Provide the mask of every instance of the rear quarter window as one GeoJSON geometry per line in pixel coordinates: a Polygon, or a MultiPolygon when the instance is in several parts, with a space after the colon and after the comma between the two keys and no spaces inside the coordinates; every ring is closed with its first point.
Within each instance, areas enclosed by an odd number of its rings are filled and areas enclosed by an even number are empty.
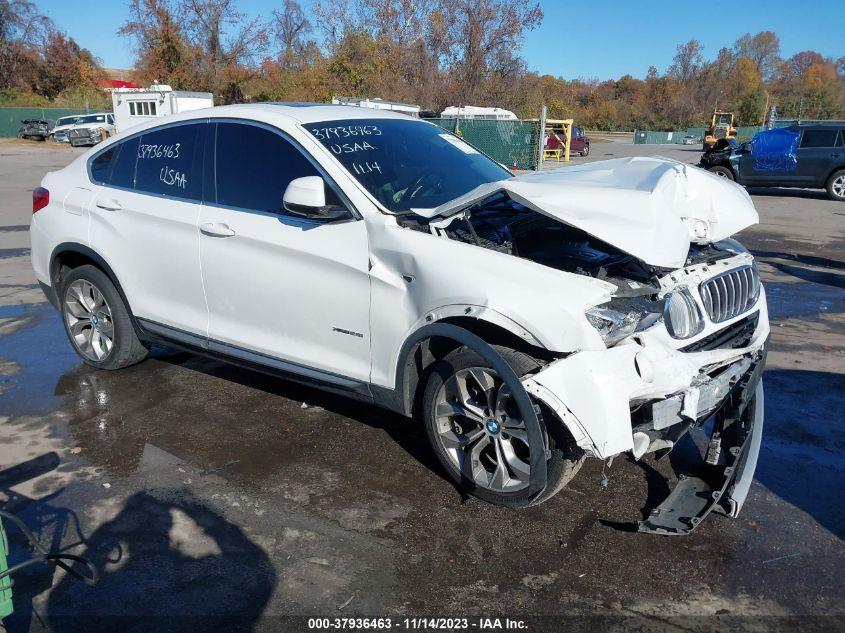
{"type": "Polygon", "coordinates": [[[834,147],[837,139],[837,129],[821,129],[819,130],[805,130],[803,133],[800,146],[802,148],[819,148],[834,147]]]}
{"type": "Polygon", "coordinates": [[[135,168],[139,143],[139,138],[135,137],[122,142],[114,144],[104,151],[96,155],[90,162],[90,172],[91,180],[97,184],[113,186],[129,189],[134,188],[135,168]]]}

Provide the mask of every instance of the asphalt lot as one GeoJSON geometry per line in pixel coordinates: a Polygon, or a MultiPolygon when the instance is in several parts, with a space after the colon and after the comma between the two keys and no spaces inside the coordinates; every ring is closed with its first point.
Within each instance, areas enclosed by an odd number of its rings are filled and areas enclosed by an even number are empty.
{"type": "MultiPolygon", "coordinates": [[[[117,628],[109,616],[124,616],[128,630],[224,630],[235,622],[199,620],[196,616],[233,617],[244,630],[279,628],[281,615],[360,616],[556,616],[533,627],[563,628],[569,617],[611,616],[595,626],[606,631],[616,626],[703,631],[724,624],[732,630],[841,630],[845,621],[845,457],[845,207],[816,191],[752,190],[762,222],[739,235],[758,257],[769,300],[773,329],[766,383],[766,423],[757,477],[739,520],[711,515],[692,536],[677,538],[638,535],[625,529],[667,493],[667,463],[618,459],[607,469],[608,487],[600,486],[602,464],[589,461],[568,489],[543,506],[514,512],[460,496],[439,471],[421,429],[404,419],[378,409],[180,352],[158,349],[142,364],[117,373],[91,370],[73,354],[56,313],[46,304],[28,264],[30,194],[45,172],[64,165],[81,151],[2,141],[0,159],[0,507],[15,511],[47,541],[91,558],[103,573],[93,589],[40,565],[16,575],[14,615],[6,623],[9,631],[117,628]]],[[[679,146],[636,146],[618,142],[593,145],[589,160],[656,154],[696,163],[699,152],[679,146]]],[[[14,562],[24,558],[21,535],[10,529],[14,562]]]]}

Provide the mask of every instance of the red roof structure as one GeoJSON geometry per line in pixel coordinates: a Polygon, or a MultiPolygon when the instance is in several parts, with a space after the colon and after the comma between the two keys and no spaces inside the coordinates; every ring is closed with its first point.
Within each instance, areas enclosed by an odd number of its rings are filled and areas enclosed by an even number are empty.
{"type": "Polygon", "coordinates": [[[121,80],[117,79],[109,79],[98,82],[99,87],[106,89],[125,88],[143,88],[143,86],[130,81],[121,80]]]}

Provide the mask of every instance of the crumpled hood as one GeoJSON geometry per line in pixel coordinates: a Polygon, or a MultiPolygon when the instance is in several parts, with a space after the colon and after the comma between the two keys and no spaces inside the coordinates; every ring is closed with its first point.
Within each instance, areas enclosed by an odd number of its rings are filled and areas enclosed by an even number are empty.
{"type": "Polygon", "coordinates": [[[425,217],[448,217],[498,192],[506,192],[511,198],[527,207],[580,229],[654,266],[680,269],[686,261],[690,242],[706,243],[722,240],[760,220],[748,193],[735,183],[693,166],[660,157],[634,157],[602,161],[545,172],[532,173],[482,185],[456,199],[433,209],[414,210],[425,217]]]}

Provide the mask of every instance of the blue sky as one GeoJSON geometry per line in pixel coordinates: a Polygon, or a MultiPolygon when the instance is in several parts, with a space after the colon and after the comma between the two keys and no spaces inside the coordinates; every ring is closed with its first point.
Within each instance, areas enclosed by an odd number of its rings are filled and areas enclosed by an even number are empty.
{"type": "MultiPolygon", "coordinates": [[[[662,71],[670,64],[677,45],[692,38],[702,40],[707,58],[713,58],[721,46],[729,46],[742,33],[773,29],[780,36],[783,56],[787,57],[799,51],[811,49],[835,58],[845,55],[845,39],[841,22],[842,0],[821,0],[800,2],[779,0],[735,2],[691,2],[687,0],[575,0],[563,1],[541,0],[545,16],[542,27],[528,34],[523,51],[530,69],[566,78],[617,78],[625,74],[644,77],[650,64],[662,71]]],[[[108,67],[130,68],[133,58],[131,43],[115,34],[129,14],[124,0],[35,0],[38,7],[86,48],[92,51],[108,67]]],[[[282,3],[277,0],[242,0],[241,5],[246,13],[267,15],[282,3]]],[[[307,12],[312,0],[300,0],[307,12]]]]}

